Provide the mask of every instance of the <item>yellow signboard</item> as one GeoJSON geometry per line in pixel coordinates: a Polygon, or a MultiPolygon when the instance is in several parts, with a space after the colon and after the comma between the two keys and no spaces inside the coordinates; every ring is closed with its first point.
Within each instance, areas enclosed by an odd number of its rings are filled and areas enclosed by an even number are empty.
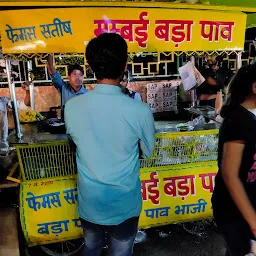
{"type": "Polygon", "coordinates": [[[212,216],[212,211],[211,198],[214,187],[215,178],[218,169],[216,162],[215,163],[203,165],[182,165],[170,167],[165,167],[150,169],[142,169],[141,172],[143,207],[140,219],[140,227],[144,228],[182,222],[204,219],[212,216]]]}
{"type": "Polygon", "coordinates": [[[26,239],[29,245],[45,244],[74,239],[82,236],[81,224],[76,209],[77,199],[76,177],[66,177],[64,178],[44,179],[40,180],[23,182],[21,185],[20,196],[20,214],[23,231],[26,239]]]}
{"type": "MultiPolygon", "coordinates": [[[[212,216],[211,201],[210,201],[214,186],[214,179],[217,172],[217,164],[214,162],[209,164],[191,165],[184,165],[169,167],[164,167],[149,169],[141,169],[143,208],[141,213],[139,227],[146,228],[168,224],[208,218],[212,216]]],[[[77,198],[76,177],[66,177],[62,178],[45,179],[38,181],[26,181],[21,184],[21,204],[20,209],[21,221],[25,237],[30,246],[57,242],[77,238],[82,236],[81,224],[76,210],[77,204],[77,198]]]]}
{"type": "Polygon", "coordinates": [[[243,50],[246,24],[246,15],[242,13],[192,10],[145,8],[110,8],[89,7],[85,8],[66,8],[22,10],[8,11],[1,11],[0,17],[2,44],[4,53],[29,53],[84,52],[85,46],[89,40],[98,35],[105,32],[115,32],[121,34],[124,39],[128,42],[130,52],[198,51],[225,50],[243,50]]]}

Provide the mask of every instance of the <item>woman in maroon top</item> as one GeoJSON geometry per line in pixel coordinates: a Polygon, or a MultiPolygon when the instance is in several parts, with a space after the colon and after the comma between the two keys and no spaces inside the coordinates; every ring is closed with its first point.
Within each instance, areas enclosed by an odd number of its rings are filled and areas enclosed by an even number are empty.
{"type": "Polygon", "coordinates": [[[227,102],[223,107],[220,114],[224,119],[219,134],[218,164],[219,170],[215,182],[215,188],[212,199],[213,211],[216,222],[226,241],[233,256],[244,256],[250,252],[250,240],[256,239],[256,64],[241,68],[231,82],[229,86],[229,92],[227,102]]]}

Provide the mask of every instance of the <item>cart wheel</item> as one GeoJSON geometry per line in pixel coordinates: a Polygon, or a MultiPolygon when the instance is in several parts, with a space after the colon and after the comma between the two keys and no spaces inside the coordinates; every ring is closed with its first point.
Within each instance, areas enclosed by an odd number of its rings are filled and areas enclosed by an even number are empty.
{"type": "Polygon", "coordinates": [[[47,255],[54,256],[71,256],[75,255],[81,250],[84,245],[83,239],[77,239],[75,240],[71,240],[57,243],[45,245],[42,245],[41,248],[47,255]]]}

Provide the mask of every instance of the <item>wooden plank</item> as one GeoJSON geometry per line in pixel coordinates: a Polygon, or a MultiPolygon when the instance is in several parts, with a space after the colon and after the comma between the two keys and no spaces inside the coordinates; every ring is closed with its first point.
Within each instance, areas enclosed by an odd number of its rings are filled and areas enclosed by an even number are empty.
{"type": "Polygon", "coordinates": [[[18,236],[17,217],[16,210],[12,208],[9,208],[5,209],[1,209],[0,212],[0,221],[1,225],[0,232],[0,255],[13,256],[19,256],[20,255],[18,238],[18,236]]]}
{"type": "Polygon", "coordinates": [[[18,187],[21,185],[19,183],[8,180],[6,180],[2,183],[0,183],[0,189],[11,188],[18,187]]]}

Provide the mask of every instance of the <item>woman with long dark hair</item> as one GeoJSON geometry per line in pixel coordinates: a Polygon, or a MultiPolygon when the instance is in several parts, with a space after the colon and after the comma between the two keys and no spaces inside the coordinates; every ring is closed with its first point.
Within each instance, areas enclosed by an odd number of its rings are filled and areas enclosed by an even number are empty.
{"type": "Polygon", "coordinates": [[[218,163],[219,171],[216,177],[215,183],[215,187],[212,199],[213,211],[216,223],[224,237],[230,250],[232,256],[243,256],[250,252],[250,240],[256,238],[256,141],[256,68],[256,64],[243,67],[240,69],[230,83],[229,87],[228,98],[222,109],[220,114],[224,118],[219,135],[218,163]]]}

